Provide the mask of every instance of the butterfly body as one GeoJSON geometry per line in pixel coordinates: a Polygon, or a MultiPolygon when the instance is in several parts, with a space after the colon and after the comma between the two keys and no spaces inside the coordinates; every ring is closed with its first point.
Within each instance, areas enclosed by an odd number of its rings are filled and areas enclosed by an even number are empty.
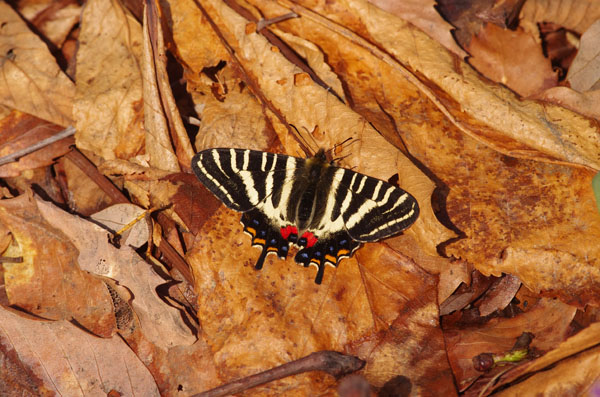
{"type": "Polygon", "coordinates": [[[349,257],[362,242],[374,241],[396,234],[410,226],[418,218],[419,210],[417,202],[410,194],[388,183],[335,165],[327,160],[323,150],[307,159],[278,154],[242,149],[223,149],[206,149],[195,155],[192,161],[192,168],[199,180],[228,207],[243,213],[241,221],[245,230],[252,238],[252,245],[260,247],[262,251],[255,267],[261,269],[267,255],[273,253],[282,258],[287,258],[290,242],[300,248],[295,257],[296,262],[305,266],[315,266],[317,270],[316,283],[321,284],[325,265],[337,266],[341,258],[349,257]]]}

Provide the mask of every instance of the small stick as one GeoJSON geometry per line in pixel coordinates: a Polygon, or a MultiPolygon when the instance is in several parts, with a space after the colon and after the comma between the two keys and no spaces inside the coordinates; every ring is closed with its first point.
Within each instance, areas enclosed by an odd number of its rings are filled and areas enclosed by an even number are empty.
{"type": "Polygon", "coordinates": [[[130,203],[126,196],[118,189],[113,185],[112,181],[102,174],[91,161],[78,150],[75,148],[64,156],[72,162],[91,179],[111,198],[114,203],[130,203]]]}
{"type": "Polygon", "coordinates": [[[262,19],[258,21],[256,30],[259,31],[268,26],[288,19],[295,18],[299,17],[299,15],[292,11],[292,12],[287,13],[273,18],[267,19],[262,19]]]}
{"type": "Polygon", "coordinates": [[[346,355],[333,351],[321,351],[312,353],[305,357],[282,365],[260,373],[246,377],[204,392],[191,396],[194,397],[218,397],[238,393],[248,389],[254,387],[279,379],[289,376],[310,371],[324,371],[335,377],[340,377],[346,374],[359,370],[364,366],[365,362],[357,357],[346,355]]]}
{"type": "Polygon", "coordinates": [[[30,146],[5,156],[0,157],[0,166],[17,160],[21,157],[38,150],[55,142],[75,134],[75,127],[70,126],[65,129],[61,131],[54,135],[40,141],[30,146]]]}

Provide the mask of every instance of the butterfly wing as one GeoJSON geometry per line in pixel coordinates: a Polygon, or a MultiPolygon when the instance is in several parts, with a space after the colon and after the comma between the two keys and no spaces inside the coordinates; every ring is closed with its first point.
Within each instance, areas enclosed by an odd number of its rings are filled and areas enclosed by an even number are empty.
{"type": "Polygon", "coordinates": [[[396,234],[409,227],[418,218],[419,210],[417,201],[408,193],[401,189],[381,180],[343,168],[331,166],[326,184],[320,191],[325,197],[317,197],[317,201],[325,204],[322,215],[310,230],[319,239],[311,247],[307,239],[300,239],[299,244],[302,248],[294,259],[306,267],[313,265],[318,269],[315,283],[321,283],[326,263],[336,267],[342,257],[350,257],[362,242],[372,242],[396,234]]]}
{"type": "Polygon", "coordinates": [[[415,222],[419,214],[419,207],[415,198],[405,191],[384,181],[343,168],[344,174],[339,184],[338,190],[343,197],[339,216],[343,219],[345,229],[354,240],[361,242],[373,242],[394,235],[406,229],[415,222]]]}
{"type": "MultiPolygon", "coordinates": [[[[222,148],[223,149],[207,149],[196,154],[192,161],[192,169],[200,181],[218,198],[228,207],[239,212],[246,212],[258,206],[262,205],[268,196],[281,194],[280,187],[284,185],[286,178],[293,175],[298,166],[298,162],[304,160],[289,156],[251,150],[222,148]]],[[[276,201],[276,197],[270,201],[276,201]]]]}

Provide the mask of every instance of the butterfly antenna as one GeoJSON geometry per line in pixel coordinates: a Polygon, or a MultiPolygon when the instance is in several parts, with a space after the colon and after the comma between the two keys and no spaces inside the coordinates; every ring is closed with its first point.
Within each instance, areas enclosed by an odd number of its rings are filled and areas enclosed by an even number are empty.
{"type": "MultiPolygon", "coordinates": [[[[314,154],[312,150],[310,149],[311,145],[310,144],[304,137],[300,132],[298,128],[292,124],[288,124],[296,131],[296,136],[302,149],[305,153],[305,156],[312,155],[314,154]]],[[[313,137],[313,147],[317,146],[315,142],[313,137]]],[[[312,137],[312,136],[313,135],[309,134],[308,135],[312,137]]],[[[306,128],[304,128],[307,132],[306,128]]]]}

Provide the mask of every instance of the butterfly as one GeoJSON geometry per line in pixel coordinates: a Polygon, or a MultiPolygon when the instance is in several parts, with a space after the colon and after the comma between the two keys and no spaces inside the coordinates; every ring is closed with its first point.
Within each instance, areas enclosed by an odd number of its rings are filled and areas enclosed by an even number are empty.
{"type": "Polygon", "coordinates": [[[387,182],[338,166],[332,161],[328,161],[324,149],[319,150],[313,157],[303,158],[246,149],[217,148],[200,151],[192,159],[192,169],[202,184],[229,208],[242,213],[241,224],[252,239],[252,245],[263,249],[254,267],[261,270],[267,255],[272,253],[283,259],[287,257],[290,243],[300,247],[294,260],[305,267],[315,266],[317,270],[315,281],[319,285],[323,278],[325,265],[337,266],[342,258],[350,257],[361,243],[375,241],[397,234],[414,223],[419,214],[419,207],[415,198],[405,191],[387,182]]]}

